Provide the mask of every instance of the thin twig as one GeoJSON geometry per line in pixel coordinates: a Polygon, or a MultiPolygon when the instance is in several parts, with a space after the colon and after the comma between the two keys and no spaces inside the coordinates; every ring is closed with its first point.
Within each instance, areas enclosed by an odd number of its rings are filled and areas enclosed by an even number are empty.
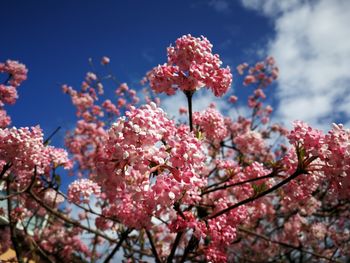
{"type": "Polygon", "coordinates": [[[46,204],[38,197],[31,191],[29,191],[29,193],[37,203],[38,203],[43,207],[49,212],[57,217],[70,224],[74,226],[78,227],[87,231],[95,234],[105,239],[110,242],[115,243],[119,241],[117,240],[112,238],[98,231],[85,226],[81,224],[77,221],[72,219],[53,209],[46,204]]]}
{"type": "Polygon", "coordinates": [[[243,200],[218,212],[214,214],[207,217],[206,219],[210,219],[215,218],[232,210],[238,207],[243,205],[254,201],[276,190],[289,182],[294,179],[299,175],[307,173],[308,172],[302,169],[297,169],[293,174],[284,180],[270,188],[262,192],[261,192],[254,196],[243,200]]]}
{"type": "Polygon", "coordinates": [[[153,255],[155,258],[156,263],[161,263],[162,261],[160,259],[157,251],[153,241],[152,236],[149,230],[146,230],[146,233],[150,243],[153,255]]]}
{"type": "Polygon", "coordinates": [[[128,236],[129,234],[132,230],[133,229],[127,229],[125,232],[121,233],[119,241],[111,252],[106,258],[104,261],[104,263],[108,263],[112,259],[115,254],[119,249],[124,241],[128,236]]]}
{"type": "Polygon", "coordinates": [[[170,253],[167,259],[167,263],[171,263],[175,254],[177,247],[180,241],[183,234],[183,232],[178,232],[177,234],[174,242],[170,253]]]}
{"type": "Polygon", "coordinates": [[[275,174],[275,172],[273,172],[267,175],[242,181],[230,184],[226,184],[222,186],[217,187],[203,192],[202,191],[201,196],[202,196],[209,193],[219,190],[226,189],[230,187],[240,186],[241,185],[252,182],[258,181],[263,179],[267,179],[273,177],[275,174]]]}
{"type": "Polygon", "coordinates": [[[51,133],[47,139],[46,138],[43,144],[45,145],[49,143],[49,142],[52,138],[61,128],[60,126],[58,127],[51,133]]]}
{"type": "MultiPolygon", "coordinates": [[[[12,202],[11,198],[8,198],[7,201],[7,208],[9,224],[11,237],[12,244],[15,251],[16,257],[19,263],[23,263],[24,262],[22,258],[22,251],[21,244],[22,243],[18,242],[16,225],[18,221],[14,221],[13,217],[12,216],[12,202]]],[[[6,182],[7,192],[6,192],[9,197],[10,194],[10,182],[8,179],[6,182]]]]}
{"type": "Polygon", "coordinates": [[[182,263],[184,263],[186,260],[189,253],[195,249],[198,245],[199,241],[195,236],[193,233],[184,251],[184,253],[180,261],[182,263]]]}
{"type": "Polygon", "coordinates": [[[264,235],[256,233],[250,230],[243,227],[238,227],[237,229],[242,232],[252,235],[265,240],[269,242],[277,244],[283,246],[287,247],[300,251],[300,252],[312,255],[316,257],[325,259],[331,262],[340,262],[333,259],[322,255],[314,252],[303,249],[301,247],[278,241],[272,240],[268,237],[264,235]]]}

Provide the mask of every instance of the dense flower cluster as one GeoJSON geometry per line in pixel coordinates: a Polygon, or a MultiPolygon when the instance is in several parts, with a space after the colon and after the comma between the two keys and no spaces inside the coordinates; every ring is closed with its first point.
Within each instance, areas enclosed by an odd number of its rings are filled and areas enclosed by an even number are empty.
{"type": "MultiPolygon", "coordinates": [[[[297,147],[302,149],[305,158],[319,158],[319,161],[315,163],[313,167],[310,167],[310,171],[314,172],[307,177],[309,178],[315,176],[319,181],[326,177],[330,184],[330,189],[336,193],[343,197],[348,197],[350,186],[349,182],[350,174],[350,130],[345,128],[341,125],[333,124],[333,128],[326,136],[323,132],[313,128],[301,121],[296,121],[294,124],[294,128],[288,137],[291,143],[297,147]]],[[[313,184],[315,189],[318,185],[313,184]]],[[[307,185],[310,189],[310,184],[307,185]]]]}
{"type": "Polygon", "coordinates": [[[36,170],[37,174],[47,174],[52,167],[62,166],[67,169],[71,168],[71,163],[65,150],[45,145],[43,139],[43,134],[41,129],[38,126],[30,128],[12,128],[0,129],[0,163],[2,168],[7,164],[11,164],[11,172],[17,175],[21,182],[28,180],[33,176],[34,170],[36,170]]]}
{"type": "Polygon", "coordinates": [[[36,231],[34,235],[35,240],[37,241],[44,250],[55,256],[57,262],[62,261],[71,261],[74,256],[76,251],[78,251],[86,256],[90,256],[90,251],[87,245],[83,241],[79,235],[80,233],[79,229],[74,228],[68,230],[62,227],[62,223],[58,222],[46,228],[42,232],[36,231]]]}
{"type": "Polygon", "coordinates": [[[88,203],[90,198],[90,196],[94,194],[97,198],[99,197],[101,193],[101,189],[99,185],[92,181],[88,179],[80,179],[76,181],[75,181],[69,185],[68,192],[68,200],[72,202],[79,203],[83,202],[88,203]]]}
{"type": "Polygon", "coordinates": [[[193,118],[193,120],[194,124],[199,126],[201,131],[202,131],[209,140],[215,142],[215,143],[219,143],[224,140],[227,136],[228,135],[228,131],[225,123],[224,118],[215,108],[209,108],[202,112],[195,112],[193,118]]]}
{"type": "Polygon", "coordinates": [[[26,66],[16,61],[8,60],[4,63],[0,63],[0,73],[7,74],[7,78],[4,83],[0,83],[0,128],[6,127],[11,123],[11,119],[3,108],[4,104],[14,104],[18,98],[17,91],[18,86],[27,78],[27,71],[26,66]]]}
{"type": "Polygon", "coordinates": [[[233,140],[233,141],[238,149],[243,153],[249,155],[259,153],[259,154],[266,149],[265,141],[262,137],[261,133],[254,131],[248,131],[248,132],[240,134],[236,137],[233,140]]]}
{"type": "Polygon", "coordinates": [[[222,63],[218,55],[212,53],[212,44],[204,37],[196,38],[190,35],[185,35],[176,40],[175,47],[171,46],[167,48],[168,57],[168,61],[166,64],[157,66],[151,71],[147,75],[148,80],[152,89],[158,93],[166,93],[167,95],[171,95],[175,94],[176,89],[193,92],[204,86],[211,89],[218,98],[226,93],[232,82],[232,75],[229,67],[221,68],[222,63]]]}
{"type": "Polygon", "coordinates": [[[160,213],[169,207],[180,198],[185,202],[191,203],[199,193],[199,189],[204,183],[200,176],[203,164],[204,158],[200,143],[184,126],[176,127],[174,122],[168,119],[165,113],[153,103],[137,108],[132,108],[126,114],[126,118],[119,118],[109,131],[109,135],[105,145],[105,158],[98,165],[100,174],[99,179],[107,197],[113,202],[111,208],[107,208],[103,211],[109,215],[113,214],[126,224],[138,228],[147,226],[150,222],[149,214],[160,213]],[[110,174],[109,178],[104,176],[110,174]]]}

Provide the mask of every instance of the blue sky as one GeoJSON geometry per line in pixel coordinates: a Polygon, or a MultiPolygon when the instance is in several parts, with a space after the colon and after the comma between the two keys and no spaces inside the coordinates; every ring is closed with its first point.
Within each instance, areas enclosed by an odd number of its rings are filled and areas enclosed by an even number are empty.
{"type": "MultiPolygon", "coordinates": [[[[1,2],[1,25],[0,60],[14,59],[26,64],[29,69],[28,79],[19,89],[19,99],[14,106],[7,107],[15,126],[29,126],[40,124],[47,135],[59,125],[63,128],[55,143],[61,144],[64,130],[71,128],[74,123],[74,110],[68,97],[61,92],[61,84],[66,83],[78,88],[85,74],[89,70],[88,61],[89,56],[98,62],[101,56],[108,55],[112,61],[112,70],[120,81],[129,83],[134,88],[139,87],[139,81],[149,69],[166,61],[166,47],[181,35],[190,33],[195,36],[204,35],[213,43],[215,52],[220,54],[225,65],[229,65],[234,68],[243,61],[253,62],[267,54],[274,55],[281,70],[281,77],[273,91],[274,95],[273,105],[276,110],[275,119],[289,124],[293,119],[303,119],[318,127],[326,129],[332,121],[349,123],[350,115],[350,90],[349,86],[350,48],[348,25],[350,21],[350,2],[346,0],[315,0],[311,1],[295,0],[280,1],[276,0],[221,0],[135,1],[89,1],[83,0],[67,1],[32,1],[6,0],[1,2]]],[[[170,111],[182,98],[178,96],[165,101],[165,107],[170,111]]],[[[207,94],[198,95],[197,105],[205,106],[212,98],[207,94]]],[[[235,74],[234,93],[240,95],[242,88],[235,74]]]]}
{"type": "Polygon", "coordinates": [[[44,128],[46,133],[58,126],[65,128],[74,120],[74,110],[68,97],[61,93],[60,84],[67,83],[78,88],[88,69],[88,57],[92,57],[98,63],[101,56],[106,55],[112,59],[111,67],[118,79],[137,88],[139,81],[150,68],[166,61],[166,47],[181,35],[190,33],[195,36],[204,35],[214,44],[214,50],[221,55],[225,63],[234,66],[246,59],[248,50],[271,33],[271,26],[266,18],[246,9],[238,2],[226,9],[217,11],[210,1],[133,1],[81,1],[2,1],[1,10],[2,40],[0,46],[0,60],[13,59],[18,60],[27,65],[29,72],[28,79],[19,89],[19,99],[15,105],[7,108],[16,126],[28,126],[39,124],[44,128]]]}

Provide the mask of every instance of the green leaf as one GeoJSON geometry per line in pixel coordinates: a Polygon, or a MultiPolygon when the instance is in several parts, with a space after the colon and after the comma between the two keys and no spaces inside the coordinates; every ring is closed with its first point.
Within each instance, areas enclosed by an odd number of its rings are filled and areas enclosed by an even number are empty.
{"type": "Polygon", "coordinates": [[[255,185],[257,184],[252,184],[252,187],[254,191],[254,196],[255,196],[267,190],[267,187],[265,183],[261,183],[263,184],[255,185]]]}
{"type": "Polygon", "coordinates": [[[200,140],[202,140],[204,137],[202,132],[198,130],[196,132],[196,138],[200,140]]]}
{"type": "Polygon", "coordinates": [[[166,149],[166,152],[169,153],[171,152],[172,148],[170,147],[166,149]]]}
{"type": "Polygon", "coordinates": [[[54,178],[57,185],[60,186],[61,184],[61,176],[57,174],[56,173],[54,178]]]}
{"type": "Polygon", "coordinates": [[[149,167],[152,168],[158,165],[158,163],[152,161],[148,161],[150,162],[149,167]]]}
{"type": "Polygon", "coordinates": [[[211,241],[211,238],[208,234],[205,238],[204,243],[205,241],[205,245],[209,245],[211,241]]]}

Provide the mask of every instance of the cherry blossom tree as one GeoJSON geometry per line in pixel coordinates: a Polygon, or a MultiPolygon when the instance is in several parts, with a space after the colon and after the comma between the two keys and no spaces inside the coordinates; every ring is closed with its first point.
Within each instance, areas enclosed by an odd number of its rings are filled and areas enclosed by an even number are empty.
{"type": "Polygon", "coordinates": [[[266,92],[278,77],[278,68],[272,56],[251,66],[246,63],[238,65],[235,79],[242,79],[242,87],[252,93],[247,99],[248,116],[224,116],[214,103],[203,111],[193,112],[193,98],[200,89],[206,88],[217,97],[222,97],[230,107],[238,109],[238,99],[230,88],[233,78],[230,67],[223,67],[219,54],[214,54],[212,44],[203,36],[198,38],[185,34],[167,49],[167,62],[150,70],[142,81],[146,87],[140,92],[117,80],[109,71],[110,58],[102,57],[101,66],[108,73],[88,72],[79,90],[64,84],[63,90],[70,98],[76,110],[77,121],[73,130],[66,134],[64,150],[50,145],[50,140],[57,130],[46,138],[39,126],[19,128],[10,127],[10,119],[4,108],[6,104],[14,104],[17,98],[17,89],[26,78],[27,70],[23,64],[9,60],[0,64],[0,72],[8,77],[0,87],[0,185],[2,190],[0,214],[4,222],[0,227],[0,252],[13,248],[18,262],[24,262],[28,259],[46,262],[250,262],[346,262],[350,260],[350,130],[337,123],[328,133],[313,128],[301,121],[295,121],[291,130],[271,121],[272,107],[266,104],[266,92]],[[187,116],[186,123],[176,121],[162,109],[160,96],[170,96],[179,92],[187,102],[188,108],[179,108],[179,113],[187,116]],[[61,189],[62,169],[66,169],[65,175],[75,178],[65,194],[61,189]],[[115,87],[115,98],[107,98],[104,91],[111,86],[115,87]]]}

